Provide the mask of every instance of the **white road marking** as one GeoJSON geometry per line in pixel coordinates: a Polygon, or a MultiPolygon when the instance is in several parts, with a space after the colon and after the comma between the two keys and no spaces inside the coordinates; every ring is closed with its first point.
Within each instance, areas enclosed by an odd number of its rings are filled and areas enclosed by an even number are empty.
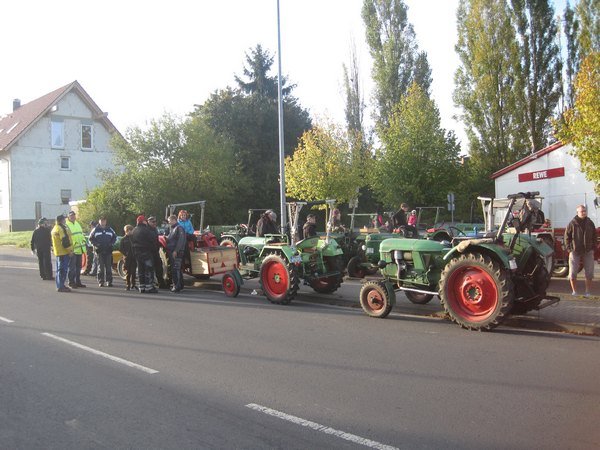
{"type": "Polygon", "coordinates": [[[260,405],[251,403],[251,404],[244,405],[249,408],[298,425],[310,428],[316,431],[322,432],[361,445],[372,448],[384,450],[398,450],[397,448],[355,435],[338,430],[310,421],[291,415],[260,405]]]}
{"type": "Polygon", "coordinates": [[[38,270],[38,268],[36,267],[18,266],[12,266],[4,265],[0,265],[0,268],[13,269],[17,269],[34,270],[38,270]]]}
{"type": "Polygon", "coordinates": [[[3,317],[0,316],[0,321],[2,321],[8,323],[14,323],[14,321],[10,319],[3,317]]]}
{"type": "Polygon", "coordinates": [[[108,359],[128,366],[145,372],[151,374],[159,373],[158,371],[135,363],[103,352],[86,346],[49,333],[40,333],[43,335],[57,340],[94,354],[108,359]]]}

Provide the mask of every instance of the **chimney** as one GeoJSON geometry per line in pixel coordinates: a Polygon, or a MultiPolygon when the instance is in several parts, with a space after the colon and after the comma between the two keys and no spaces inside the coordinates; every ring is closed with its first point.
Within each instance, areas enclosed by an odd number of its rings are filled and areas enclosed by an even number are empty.
{"type": "Polygon", "coordinates": [[[17,110],[21,106],[21,102],[20,99],[14,99],[13,102],[13,112],[17,110]]]}

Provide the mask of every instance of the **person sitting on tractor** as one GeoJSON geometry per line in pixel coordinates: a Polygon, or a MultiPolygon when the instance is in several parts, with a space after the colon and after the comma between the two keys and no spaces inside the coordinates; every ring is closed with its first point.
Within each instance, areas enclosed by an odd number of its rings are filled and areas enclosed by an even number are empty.
{"type": "Polygon", "coordinates": [[[329,231],[335,233],[344,233],[346,230],[344,226],[341,222],[341,214],[340,209],[336,208],[332,211],[332,215],[329,223],[328,224],[329,231]]]}
{"type": "Polygon", "coordinates": [[[259,237],[263,237],[268,234],[279,234],[279,232],[276,221],[277,219],[277,215],[274,211],[269,209],[260,218],[257,223],[257,231],[256,235],[259,237]]]}
{"type": "Polygon", "coordinates": [[[414,227],[416,226],[417,218],[417,211],[413,209],[408,217],[407,223],[409,227],[410,226],[414,227]]]}
{"type": "Polygon", "coordinates": [[[303,239],[306,239],[317,235],[316,228],[316,216],[313,214],[308,214],[306,222],[303,227],[303,239]]]}
{"type": "MultiPolygon", "coordinates": [[[[182,227],[185,232],[186,242],[193,242],[192,247],[196,247],[196,237],[194,233],[194,229],[188,214],[187,210],[180,210],[178,214],[178,224],[182,227]]],[[[186,244],[185,249],[184,260],[186,264],[191,265],[190,244],[186,244]]]]}
{"type": "Polygon", "coordinates": [[[417,231],[415,227],[408,224],[408,220],[407,216],[409,208],[408,204],[402,203],[399,210],[392,216],[392,225],[394,233],[402,233],[406,237],[411,238],[417,236],[417,231]]]}

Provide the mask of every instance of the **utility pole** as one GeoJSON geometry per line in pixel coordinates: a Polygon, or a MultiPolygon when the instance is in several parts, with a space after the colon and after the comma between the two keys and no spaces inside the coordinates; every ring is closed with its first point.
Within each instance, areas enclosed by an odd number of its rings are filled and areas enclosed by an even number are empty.
{"type": "Polygon", "coordinates": [[[280,25],[280,13],[279,0],[277,0],[277,30],[278,52],[278,107],[279,141],[280,195],[280,209],[281,229],[283,233],[287,224],[286,209],[285,186],[284,145],[283,107],[282,88],[281,50],[280,25]]]}

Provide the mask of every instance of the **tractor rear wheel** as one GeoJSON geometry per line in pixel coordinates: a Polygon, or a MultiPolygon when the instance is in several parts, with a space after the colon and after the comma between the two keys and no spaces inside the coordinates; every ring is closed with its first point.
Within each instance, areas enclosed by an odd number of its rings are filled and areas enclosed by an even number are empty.
{"type": "Polygon", "coordinates": [[[467,253],[451,260],[446,266],[442,272],[439,285],[441,303],[450,319],[464,328],[471,330],[484,331],[493,329],[502,322],[513,306],[513,284],[508,271],[497,262],[479,253],[467,253]]]}
{"type": "Polygon", "coordinates": [[[390,312],[392,308],[392,300],[388,291],[383,281],[369,281],[362,286],[360,293],[360,303],[363,310],[368,316],[378,318],[385,318],[390,312]]]}
{"type": "Polygon", "coordinates": [[[414,304],[418,304],[422,305],[427,303],[432,300],[433,296],[432,294],[427,294],[410,291],[406,291],[404,292],[409,301],[413,303],[414,304]]]}
{"type": "MultiPolygon", "coordinates": [[[[241,285],[239,281],[239,273],[237,274],[233,272],[228,272],[223,275],[222,280],[222,285],[224,293],[228,297],[237,297],[240,291],[241,285]]],[[[234,269],[236,271],[238,270],[234,269]]]]}
{"type": "Polygon", "coordinates": [[[528,283],[529,286],[523,286],[524,289],[519,289],[520,284],[517,284],[517,296],[521,290],[522,290],[524,295],[530,295],[532,290],[539,297],[531,301],[522,302],[516,299],[510,314],[517,315],[522,315],[537,308],[546,294],[546,291],[550,281],[550,278],[543,259],[541,258],[537,258],[537,268],[534,263],[532,268],[525,273],[525,275],[529,275],[532,271],[534,275],[524,279],[519,283],[528,283]]]}
{"type": "Polygon", "coordinates": [[[324,257],[324,264],[328,272],[340,272],[336,275],[334,275],[324,278],[319,278],[311,280],[310,283],[311,287],[317,292],[327,294],[335,292],[340,286],[343,280],[343,264],[341,255],[336,255],[338,256],[324,257]]]}
{"type": "Polygon", "coordinates": [[[232,238],[226,237],[222,239],[219,244],[220,246],[237,248],[237,242],[232,238]]]}
{"type": "Polygon", "coordinates": [[[563,278],[567,277],[569,270],[568,264],[567,266],[554,266],[552,271],[551,274],[553,277],[563,278]]]}
{"type": "Polygon", "coordinates": [[[366,274],[366,270],[362,266],[362,258],[358,256],[353,256],[349,261],[347,265],[347,272],[349,277],[358,278],[364,278],[366,274]]]}
{"type": "Polygon", "coordinates": [[[125,261],[124,260],[122,257],[118,262],[117,265],[117,272],[120,278],[124,280],[126,279],[125,261]]]}
{"type": "Polygon", "coordinates": [[[275,253],[266,257],[261,264],[259,280],[260,286],[268,300],[272,303],[279,304],[289,304],[296,295],[299,288],[299,278],[297,272],[296,266],[288,262],[284,257],[277,253],[275,253]]]}

